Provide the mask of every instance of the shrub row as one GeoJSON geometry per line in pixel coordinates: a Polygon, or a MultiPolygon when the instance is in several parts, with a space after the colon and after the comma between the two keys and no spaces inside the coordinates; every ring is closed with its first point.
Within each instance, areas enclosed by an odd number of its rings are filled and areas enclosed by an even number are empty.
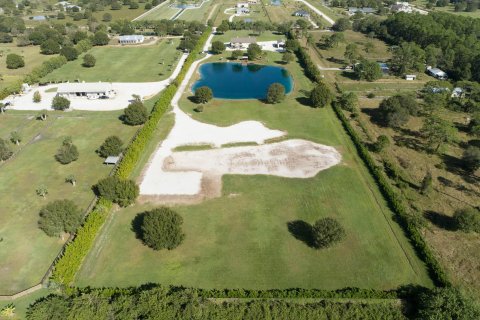
{"type": "Polygon", "coordinates": [[[315,82],[319,82],[323,79],[318,68],[312,60],[309,54],[306,49],[302,47],[292,32],[288,32],[288,38],[296,42],[296,48],[295,53],[301,65],[304,70],[305,74],[311,81],[315,82]]]}
{"type": "MultiPolygon", "coordinates": [[[[94,242],[96,236],[109,214],[112,204],[110,201],[100,198],[94,209],[88,216],[83,226],[79,228],[75,237],[65,248],[63,255],[56,262],[52,277],[54,282],[68,286],[73,282],[75,275],[94,242]]],[[[126,150],[125,154],[116,170],[115,175],[119,178],[126,179],[130,176],[146,146],[153,136],[159,121],[163,115],[170,106],[170,103],[177,90],[177,84],[171,84],[162,92],[153,109],[149,119],[139,131],[126,150]]],[[[181,71],[175,80],[175,83],[180,83],[184,78],[187,71],[196,59],[211,31],[209,27],[206,32],[201,36],[195,48],[186,60],[181,71]]]]}
{"type": "Polygon", "coordinates": [[[63,56],[57,56],[59,57],[54,57],[44,62],[40,66],[36,68],[29,74],[24,78],[23,82],[26,83],[31,84],[39,82],[41,78],[42,78],[56,69],[60,68],[62,66],[67,63],[67,59],[63,56]]]}
{"type": "Polygon", "coordinates": [[[388,203],[390,207],[396,215],[400,224],[403,228],[417,252],[419,256],[426,264],[431,277],[434,281],[436,285],[443,286],[449,286],[450,284],[445,272],[434,255],[425,242],[417,225],[410,215],[400,195],[392,188],[381,167],[377,166],[374,160],[356,132],[350,124],[340,108],[335,103],[332,106],[343,126],[353,141],[360,156],[375,179],[377,184],[388,203]]]}
{"type": "Polygon", "coordinates": [[[72,284],[76,272],[80,266],[84,258],[90,249],[95,239],[96,235],[105,221],[112,206],[111,202],[105,199],[100,199],[97,203],[95,207],[88,216],[84,224],[78,229],[74,239],[67,244],[61,257],[55,264],[55,268],[52,275],[52,280],[57,283],[67,285],[72,284]]]}

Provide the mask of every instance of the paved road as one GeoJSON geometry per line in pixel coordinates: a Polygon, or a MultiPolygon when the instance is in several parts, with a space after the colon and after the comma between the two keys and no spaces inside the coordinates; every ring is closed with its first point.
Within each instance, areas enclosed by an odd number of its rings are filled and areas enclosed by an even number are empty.
{"type": "Polygon", "coordinates": [[[295,0],[303,3],[316,13],[321,16],[327,21],[331,24],[333,25],[336,22],[324,13],[311,4],[305,0],[295,0]]]}

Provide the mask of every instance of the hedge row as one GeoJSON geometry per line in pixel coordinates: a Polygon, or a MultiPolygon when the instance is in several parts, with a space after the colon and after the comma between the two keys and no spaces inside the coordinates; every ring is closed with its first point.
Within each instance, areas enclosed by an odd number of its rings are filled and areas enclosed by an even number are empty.
{"type": "Polygon", "coordinates": [[[289,31],[288,37],[296,43],[295,47],[296,47],[295,53],[300,63],[304,70],[305,74],[311,81],[315,82],[319,82],[323,79],[318,68],[312,60],[309,54],[306,49],[301,46],[299,42],[295,38],[293,33],[289,31]]]}
{"type": "MultiPolygon", "coordinates": [[[[153,136],[159,121],[163,115],[170,106],[170,103],[177,90],[177,86],[175,83],[180,83],[184,78],[187,71],[196,59],[211,31],[209,27],[200,38],[195,48],[186,60],[181,71],[175,80],[174,84],[169,85],[161,94],[153,109],[149,119],[139,131],[126,150],[125,154],[116,170],[115,175],[122,179],[126,179],[130,176],[146,146],[153,136]]],[[[96,236],[109,214],[112,203],[105,199],[100,199],[95,208],[88,216],[83,226],[79,228],[74,239],[66,247],[63,254],[56,263],[52,278],[54,282],[68,286],[73,282],[76,273],[80,267],[83,260],[92,246],[96,236]]]]}
{"type": "Polygon", "coordinates": [[[52,276],[52,280],[60,284],[68,285],[72,283],[77,270],[78,270],[84,258],[89,251],[93,243],[98,232],[104,223],[112,206],[111,202],[105,199],[100,199],[97,203],[95,207],[88,216],[84,224],[77,231],[75,238],[67,244],[61,257],[56,263],[52,276]]]}
{"type": "Polygon", "coordinates": [[[402,199],[392,187],[385,175],[381,167],[377,166],[374,160],[356,132],[351,125],[340,108],[335,104],[331,104],[342,124],[354,143],[359,154],[365,163],[368,169],[375,179],[382,193],[386,199],[390,207],[396,215],[400,224],[403,228],[417,252],[419,256],[426,264],[431,277],[437,286],[449,286],[450,283],[445,272],[432,252],[427,245],[421,234],[416,223],[409,214],[407,209],[402,199]]]}

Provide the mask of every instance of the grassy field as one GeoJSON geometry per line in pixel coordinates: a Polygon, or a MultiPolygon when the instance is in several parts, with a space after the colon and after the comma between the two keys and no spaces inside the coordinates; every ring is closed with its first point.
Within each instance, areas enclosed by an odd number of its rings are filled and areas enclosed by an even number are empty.
{"type": "Polygon", "coordinates": [[[179,43],[180,39],[163,39],[158,44],[149,46],[141,46],[123,47],[117,46],[95,47],[88,52],[96,58],[96,65],[92,68],[86,68],[82,66],[82,55],[77,60],[70,62],[46,76],[42,81],[47,82],[53,82],[72,81],[76,80],[85,81],[139,82],[159,81],[168,78],[176,65],[181,53],[176,49],[179,43]]]}
{"type": "MultiPolygon", "coordinates": [[[[342,164],[320,173],[312,179],[290,179],[268,176],[241,176],[229,175],[224,177],[222,196],[196,205],[174,206],[184,219],[185,242],[175,250],[156,252],[146,247],[136,238],[131,225],[133,218],[139,213],[152,208],[153,204],[140,204],[117,211],[106,225],[104,232],[89,255],[77,277],[77,284],[81,286],[126,286],[152,282],[209,288],[278,288],[297,287],[335,289],[350,286],[385,289],[408,283],[431,284],[423,265],[414,253],[369,175],[356,154],[355,149],[330,108],[316,110],[302,104],[311,85],[296,63],[287,66],[295,80],[295,89],[284,102],[273,106],[255,100],[243,101],[213,101],[206,106],[204,113],[193,113],[193,104],[186,99],[191,93],[184,94],[180,106],[199,120],[220,125],[228,125],[245,120],[259,120],[269,128],[286,130],[289,138],[302,138],[336,147],[343,154],[342,164]],[[303,220],[310,223],[325,215],[337,218],[347,230],[347,240],[329,250],[315,251],[289,234],[287,223],[297,220],[303,220]]],[[[265,61],[279,61],[280,54],[269,53],[265,61]]],[[[211,60],[219,60],[218,56],[211,60]]]]}
{"type": "Polygon", "coordinates": [[[203,22],[205,23],[209,14],[216,2],[215,0],[209,0],[208,2],[204,2],[202,6],[200,8],[196,9],[190,9],[184,10],[184,11],[177,19],[181,20],[192,21],[198,21],[203,22]]]}
{"type": "Polygon", "coordinates": [[[284,39],[285,41],[286,36],[282,34],[276,34],[269,31],[262,32],[259,36],[256,31],[250,30],[242,30],[238,31],[228,31],[223,34],[219,34],[214,36],[213,41],[230,42],[232,38],[239,37],[249,37],[247,36],[255,37],[259,41],[268,41],[284,39]]]}
{"type": "Polygon", "coordinates": [[[475,18],[479,18],[480,16],[480,10],[476,10],[472,12],[460,11],[462,12],[455,12],[455,4],[450,2],[447,6],[443,7],[438,7],[434,6],[434,7],[430,9],[426,9],[426,4],[427,6],[428,1],[424,0],[414,0],[416,1],[412,1],[412,4],[422,9],[423,9],[434,12],[436,11],[439,12],[445,12],[453,14],[465,16],[475,18]]]}
{"type": "Polygon", "coordinates": [[[171,7],[167,4],[162,6],[162,7],[158,9],[153,11],[147,15],[142,18],[141,20],[159,20],[168,19],[168,20],[174,16],[174,15],[180,11],[180,9],[171,7]]]}
{"type": "Polygon", "coordinates": [[[46,122],[36,120],[36,112],[21,112],[9,111],[0,116],[0,136],[5,139],[9,138],[10,132],[17,131],[22,135],[23,141],[19,147],[10,146],[16,151],[15,157],[0,165],[0,203],[2,203],[2,213],[0,217],[0,238],[4,238],[0,245],[0,294],[11,294],[37,284],[47,269],[63,243],[62,239],[47,237],[37,226],[39,209],[50,201],[57,199],[72,199],[84,211],[94,198],[90,187],[113,168],[102,164],[103,160],[94,152],[107,136],[115,134],[127,142],[137,128],[123,125],[118,119],[120,112],[107,112],[103,113],[85,112],[51,113],[46,122]],[[80,153],[79,160],[67,165],[60,165],[53,157],[65,136],[71,136],[80,153]],[[36,195],[36,189],[43,184],[49,191],[45,200],[36,195]],[[72,173],[77,177],[77,186],[73,186],[65,182],[65,178],[72,173]]]}
{"type": "Polygon", "coordinates": [[[0,89],[9,85],[17,81],[22,79],[25,75],[29,74],[34,68],[39,66],[46,60],[54,56],[44,55],[40,54],[40,47],[38,46],[17,47],[15,43],[2,43],[0,46],[0,89]],[[6,59],[7,55],[13,53],[23,56],[25,61],[25,65],[23,68],[15,69],[6,69],[6,59]]]}

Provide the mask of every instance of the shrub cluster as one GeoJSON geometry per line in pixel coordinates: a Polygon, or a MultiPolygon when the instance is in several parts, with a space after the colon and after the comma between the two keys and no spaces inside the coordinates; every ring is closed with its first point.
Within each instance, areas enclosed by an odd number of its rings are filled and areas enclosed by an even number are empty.
{"type": "Polygon", "coordinates": [[[133,203],[139,194],[139,187],[131,180],[121,179],[116,176],[111,176],[100,180],[94,188],[96,192],[99,197],[104,198],[118,204],[123,207],[125,207],[133,203]]]}
{"type": "Polygon", "coordinates": [[[185,238],[185,235],[182,231],[183,218],[179,214],[167,207],[161,207],[144,213],[140,215],[142,221],[141,224],[141,236],[144,243],[148,246],[155,250],[167,249],[171,250],[179,246],[185,238]]]}
{"type": "Polygon", "coordinates": [[[427,245],[416,223],[409,213],[400,195],[393,189],[381,168],[377,165],[362,141],[348,121],[343,112],[337,105],[333,105],[334,110],[355,145],[360,156],[363,160],[372,175],[393,212],[397,215],[398,221],[407,234],[420,258],[424,260],[429,270],[430,275],[436,284],[442,286],[446,286],[450,284],[445,272],[432,252],[427,245]]]}
{"type": "Polygon", "coordinates": [[[28,75],[24,78],[23,82],[30,84],[32,84],[38,82],[42,78],[56,69],[60,68],[62,66],[67,63],[67,59],[63,56],[58,56],[50,59],[44,62],[40,66],[36,68],[28,75]]]}
{"type": "Polygon", "coordinates": [[[322,78],[319,70],[315,64],[311,59],[309,54],[300,44],[294,37],[293,33],[289,32],[288,36],[291,42],[293,42],[293,48],[295,48],[294,52],[296,55],[300,63],[304,70],[305,74],[311,81],[316,82],[320,82],[322,78]]]}

